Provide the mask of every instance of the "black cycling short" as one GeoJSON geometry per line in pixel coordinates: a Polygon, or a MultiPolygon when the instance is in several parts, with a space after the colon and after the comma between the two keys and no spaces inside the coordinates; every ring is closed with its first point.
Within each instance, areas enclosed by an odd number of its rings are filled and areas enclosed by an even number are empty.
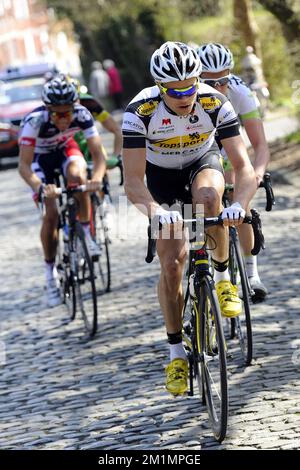
{"type": "Polygon", "coordinates": [[[78,145],[73,138],[68,141],[62,149],[56,149],[56,151],[51,153],[35,154],[33,162],[31,166],[32,170],[36,173],[43,183],[48,184],[53,184],[55,180],[54,178],[55,170],[60,168],[62,173],[66,177],[66,170],[69,163],[75,160],[81,165],[87,166],[86,165],[83,155],[78,145]]]}
{"type": "Polygon", "coordinates": [[[182,169],[166,169],[153,164],[147,161],[146,166],[146,170],[147,186],[154,200],[160,204],[166,204],[169,206],[173,205],[175,201],[179,200],[186,204],[192,203],[191,188],[192,182],[198,173],[205,169],[214,169],[221,172],[224,176],[224,172],[222,164],[222,157],[217,148],[214,147],[195,162],[189,166],[182,169]]]}

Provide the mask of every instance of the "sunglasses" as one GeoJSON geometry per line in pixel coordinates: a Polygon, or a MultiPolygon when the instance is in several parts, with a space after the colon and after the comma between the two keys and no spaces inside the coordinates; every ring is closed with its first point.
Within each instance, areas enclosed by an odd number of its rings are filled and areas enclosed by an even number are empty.
{"type": "Polygon", "coordinates": [[[209,78],[200,78],[200,82],[203,83],[204,83],[212,87],[221,86],[222,86],[226,85],[229,81],[231,77],[231,74],[228,75],[223,77],[213,79],[209,78]]]}
{"type": "Polygon", "coordinates": [[[71,110],[65,111],[55,111],[49,110],[51,117],[55,119],[55,118],[59,119],[64,118],[69,118],[73,116],[74,111],[72,108],[71,110]]]}
{"type": "Polygon", "coordinates": [[[171,97],[174,98],[180,98],[184,96],[192,96],[197,91],[198,87],[198,80],[196,83],[188,87],[184,88],[167,88],[158,83],[158,85],[162,93],[166,94],[171,97]]]}

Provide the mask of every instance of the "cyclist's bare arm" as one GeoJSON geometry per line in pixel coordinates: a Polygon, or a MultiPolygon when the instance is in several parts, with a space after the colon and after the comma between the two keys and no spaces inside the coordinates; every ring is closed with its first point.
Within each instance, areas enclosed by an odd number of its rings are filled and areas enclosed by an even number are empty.
{"type": "Polygon", "coordinates": [[[92,157],[93,163],[93,174],[92,181],[101,182],[104,176],[106,169],[105,156],[102,149],[102,144],[100,136],[94,136],[87,139],[87,143],[89,151],[92,157]]]}
{"type": "Polygon", "coordinates": [[[243,121],[244,126],[249,139],[255,153],[255,159],[253,164],[256,176],[257,187],[263,179],[265,172],[269,162],[270,156],[268,145],[265,136],[262,120],[257,118],[253,118],[251,119],[247,119],[243,121]]]}
{"type": "Polygon", "coordinates": [[[33,160],[34,154],[34,146],[20,145],[19,156],[19,164],[18,169],[21,176],[25,181],[33,190],[33,191],[38,192],[40,187],[42,183],[36,174],[32,171],[31,166],[33,160]]]}
{"type": "Polygon", "coordinates": [[[103,127],[108,131],[114,134],[114,148],[113,152],[116,156],[120,154],[121,154],[122,146],[122,134],[121,129],[117,122],[111,117],[113,116],[108,115],[106,119],[102,122],[103,127]]]}
{"type": "Polygon", "coordinates": [[[256,191],[257,187],[254,169],[249,159],[247,151],[242,137],[239,135],[225,139],[224,138],[221,142],[232,165],[235,172],[235,179],[234,202],[239,202],[241,206],[245,209],[247,208],[256,191]]]}
{"type": "Polygon", "coordinates": [[[128,199],[134,204],[146,215],[150,217],[152,216],[159,205],[154,201],[144,182],[146,163],[146,151],[144,148],[134,149],[123,149],[123,160],[125,179],[124,187],[128,199]]]}

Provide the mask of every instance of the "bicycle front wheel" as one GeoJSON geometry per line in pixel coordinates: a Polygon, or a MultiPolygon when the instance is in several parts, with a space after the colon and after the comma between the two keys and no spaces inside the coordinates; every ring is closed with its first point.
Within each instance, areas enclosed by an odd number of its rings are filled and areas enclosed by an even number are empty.
{"type": "Polygon", "coordinates": [[[110,257],[109,248],[110,242],[108,234],[108,229],[105,223],[105,219],[103,215],[103,207],[101,203],[96,209],[94,216],[95,232],[95,240],[98,245],[100,249],[101,253],[97,261],[94,262],[94,267],[96,278],[96,286],[98,294],[102,294],[110,291],[111,283],[111,278],[110,257]]]}
{"type": "Polygon", "coordinates": [[[251,364],[253,356],[253,345],[252,330],[250,306],[250,288],[248,278],[246,272],[243,258],[241,253],[240,244],[236,232],[230,234],[229,268],[232,284],[238,286],[238,291],[242,304],[242,313],[237,317],[232,320],[232,335],[237,336],[243,360],[246,366],[251,364]]]}
{"type": "Polygon", "coordinates": [[[74,321],[76,314],[76,294],[75,289],[74,274],[71,269],[70,264],[70,250],[69,243],[63,240],[63,236],[61,228],[59,229],[58,243],[57,258],[57,268],[59,276],[60,284],[61,296],[63,301],[67,307],[70,319],[74,321]]]}
{"type": "Polygon", "coordinates": [[[221,314],[213,280],[208,277],[206,277],[200,287],[194,305],[196,320],[196,342],[195,347],[198,360],[196,366],[198,370],[196,374],[198,381],[200,396],[204,393],[204,397],[211,423],[214,435],[217,441],[222,442],[226,435],[228,415],[228,392],[227,379],[226,348],[222,325],[221,314]]]}
{"type": "Polygon", "coordinates": [[[85,326],[86,329],[90,337],[94,336],[97,330],[97,319],[98,315],[97,306],[97,296],[95,284],[95,276],[93,267],[93,263],[88,252],[84,232],[80,223],[77,221],[75,228],[74,242],[75,254],[75,276],[76,280],[75,282],[76,300],[82,314],[85,326]]]}

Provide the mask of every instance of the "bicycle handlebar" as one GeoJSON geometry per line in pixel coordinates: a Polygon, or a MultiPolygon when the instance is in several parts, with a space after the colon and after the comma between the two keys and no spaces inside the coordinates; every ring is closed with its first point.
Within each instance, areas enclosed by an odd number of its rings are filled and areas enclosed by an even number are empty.
{"type": "MultiPolygon", "coordinates": [[[[87,186],[85,185],[78,185],[80,186],[73,187],[69,187],[66,189],[60,188],[56,188],[55,193],[59,196],[62,194],[66,194],[70,192],[73,193],[77,193],[75,192],[82,193],[87,191],[87,186]]],[[[99,188],[100,190],[100,185],[99,188]]]]}
{"type": "Polygon", "coordinates": [[[276,203],[272,187],[271,178],[271,177],[270,173],[265,173],[262,181],[259,186],[261,188],[265,188],[266,192],[266,199],[267,199],[265,211],[271,211],[273,207],[276,203]]]}
{"type": "MultiPolygon", "coordinates": [[[[272,187],[271,177],[270,173],[265,173],[263,179],[264,180],[260,182],[259,187],[260,188],[265,188],[266,194],[266,205],[265,210],[267,211],[271,211],[273,206],[276,204],[274,195],[272,187]]],[[[225,193],[234,191],[234,184],[230,184],[226,183],[225,188],[225,193]]]]}
{"type": "MultiPolygon", "coordinates": [[[[265,249],[264,241],[264,237],[262,232],[262,228],[260,216],[256,209],[251,209],[251,216],[245,216],[243,223],[251,224],[253,229],[254,235],[254,246],[251,252],[253,255],[257,255],[261,249],[265,249]]],[[[157,230],[154,234],[156,238],[152,238],[152,223],[156,227],[158,227],[158,231],[162,229],[162,224],[158,221],[160,216],[155,216],[149,223],[147,231],[148,235],[148,239],[147,254],[145,260],[148,264],[152,262],[156,254],[156,250],[157,230]]],[[[223,220],[221,215],[214,217],[208,217],[204,218],[204,227],[211,227],[217,225],[223,225],[223,220]]],[[[197,222],[197,219],[183,219],[182,222],[185,223],[192,223],[197,222]]]]}

